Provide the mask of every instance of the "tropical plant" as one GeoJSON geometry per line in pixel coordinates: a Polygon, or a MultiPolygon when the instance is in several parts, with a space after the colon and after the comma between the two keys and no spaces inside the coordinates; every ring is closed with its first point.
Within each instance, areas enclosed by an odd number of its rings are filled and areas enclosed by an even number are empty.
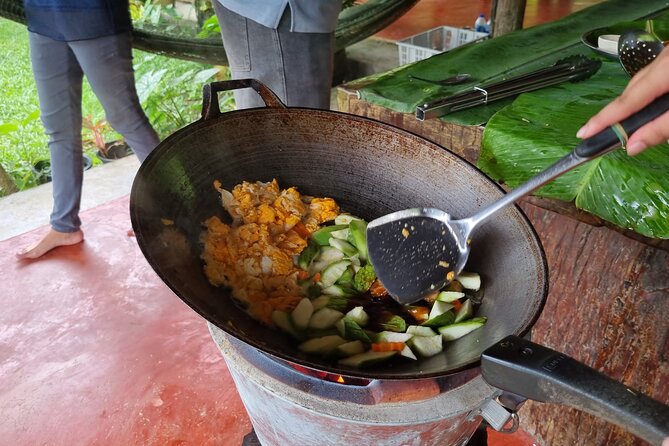
{"type": "Polygon", "coordinates": [[[20,190],[39,184],[39,179],[35,177],[33,170],[33,165],[39,161],[46,159],[41,150],[34,150],[28,142],[31,141],[30,134],[34,126],[33,124],[39,119],[40,113],[39,109],[35,109],[22,119],[0,123],[0,141],[12,148],[19,156],[6,159],[6,170],[12,178],[17,188],[20,190]]]}
{"type": "MultiPolygon", "coordinates": [[[[166,68],[156,68],[154,63],[148,70],[144,70],[144,63],[151,61],[151,55],[144,62],[136,67],[138,73],[137,90],[140,101],[150,121],[160,136],[164,137],[185,126],[197,120],[201,114],[202,94],[202,85],[213,77],[220,79],[228,79],[230,75],[227,67],[206,67],[195,63],[187,70],[180,72],[166,68]]],[[[222,110],[234,108],[234,96],[230,93],[222,96],[221,106],[222,110]]]]}

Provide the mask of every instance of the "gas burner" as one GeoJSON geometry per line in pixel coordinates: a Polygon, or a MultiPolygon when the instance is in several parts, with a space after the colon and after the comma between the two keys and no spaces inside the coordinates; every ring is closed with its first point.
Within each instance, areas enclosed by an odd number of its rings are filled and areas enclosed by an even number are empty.
{"type": "Polygon", "coordinates": [[[411,380],[365,379],[346,377],[304,367],[269,355],[226,334],[210,323],[211,334],[221,351],[262,446],[299,446],[349,444],[354,438],[357,445],[390,446],[412,444],[440,444],[477,446],[487,444],[478,440],[485,432],[474,435],[484,419],[495,429],[500,430],[511,420],[518,422],[516,417],[496,401],[502,392],[486,384],[477,368],[442,377],[411,380]]]}

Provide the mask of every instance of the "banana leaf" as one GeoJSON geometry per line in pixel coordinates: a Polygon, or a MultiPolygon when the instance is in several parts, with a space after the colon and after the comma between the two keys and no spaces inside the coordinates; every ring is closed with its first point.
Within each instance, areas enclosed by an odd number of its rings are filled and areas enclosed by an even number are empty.
{"type": "MultiPolygon", "coordinates": [[[[622,92],[629,79],[617,62],[604,61],[599,72],[587,81],[562,85],[520,95],[512,104],[493,116],[486,125],[478,167],[491,177],[512,187],[516,187],[572,150],[578,143],[575,133],[589,118],[622,92]]],[[[553,181],[536,192],[538,196],[573,202],[576,206],[620,227],[630,229],[647,237],[663,239],[669,238],[669,145],[664,144],[631,158],[621,149],[589,162],[553,181]]]]}
{"type": "MultiPolygon", "coordinates": [[[[507,34],[496,38],[464,45],[374,78],[369,83],[357,82],[361,87],[359,91],[362,100],[403,113],[414,113],[418,105],[453,94],[476,85],[505,78],[548,66],[567,56],[575,54],[594,54],[581,40],[581,35],[590,30],[626,20],[634,20],[655,15],[667,9],[667,0],[646,0],[642,2],[625,0],[609,0],[579,11],[560,20],[507,34]],[[459,73],[472,74],[472,81],[453,87],[444,87],[412,80],[409,75],[435,80],[447,78],[459,73]]],[[[486,122],[493,114],[512,102],[511,98],[445,116],[441,119],[464,125],[479,125],[486,122]]]]}

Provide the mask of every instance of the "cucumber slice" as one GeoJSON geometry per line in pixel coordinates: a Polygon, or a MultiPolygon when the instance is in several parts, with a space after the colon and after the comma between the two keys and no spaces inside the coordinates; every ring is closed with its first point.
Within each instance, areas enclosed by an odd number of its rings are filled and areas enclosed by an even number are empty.
{"type": "Polygon", "coordinates": [[[422,326],[412,325],[408,327],[407,328],[406,333],[412,334],[415,336],[433,336],[437,334],[436,332],[429,327],[425,326],[422,326]]]}
{"type": "Polygon", "coordinates": [[[319,337],[310,339],[302,343],[298,346],[299,350],[309,353],[324,355],[328,354],[339,346],[346,343],[346,340],[337,335],[331,335],[329,336],[319,337]]]}
{"type": "Polygon", "coordinates": [[[344,317],[336,323],[337,330],[338,329],[341,336],[348,340],[359,340],[369,344],[371,343],[371,340],[367,334],[356,322],[351,319],[347,317],[344,317]]]}
{"type": "Polygon", "coordinates": [[[331,264],[322,271],[320,281],[323,287],[326,288],[335,284],[335,283],[342,275],[346,271],[348,267],[351,263],[347,260],[341,260],[331,264]]]}
{"type": "Polygon", "coordinates": [[[322,293],[332,296],[345,297],[350,297],[356,294],[355,293],[336,284],[325,288],[322,291],[322,293]]]}
{"type": "Polygon", "coordinates": [[[478,317],[462,322],[449,325],[439,328],[441,335],[445,341],[450,341],[458,339],[483,326],[488,319],[485,317],[478,317]]]}
{"type": "Polygon", "coordinates": [[[346,288],[353,288],[353,280],[355,273],[352,266],[349,266],[336,282],[336,284],[338,284],[346,288]]]}
{"type": "Polygon", "coordinates": [[[365,347],[363,343],[358,340],[353,341],[349,342],[340,345],[335,349],[334,354],[340,357],[347,357],[362,353],[365,351],[365,347]]]}
{"type": "Polygon", "coordinates": [[[415,335],[408,333],[401,333],[389,331],[383,331],[378,334],[375,342],[401,342],[405,343],[415,335]]]}
{"type": "Polygon", "coordinates": [[[344,254],[339,250],[333,247],[328,246],[324,246],[320,248],[320,252],[314,260],[310,266],[308,271],[310,276],[312,276],[318,272],[320,272],[331,264],[341,260],[344,258],[344,254]]]}
{"type": "Polygon", "coordinates": [[[360,218],[349,214],[343,213],[337,216],[334,221],[336,225],[349,225],[352,220],[363,220],[360,218]]]}
{"type": "Polygon", "coordinates": [[[343,240],[336,238],[330,238],[330,246],[338,249],[343,252],[345,256],[350,257],[356,255],[358,252],[356,248],[345,240],[343,240]]]}
{"type": "Polygon", "coordinates": [[[362,220],[352,220],[349,224],[349,228],[350,234],[349,241],[355,246],[358,251],[360,259],[366,261],[368,258],[368,253],[366,233],[367,223],[362,220]]]}
{"type": "Polygon", "coordinates": [[[337,329],[333,327],[326,329],[322,329],[308,328],[304,333],[303,340],[305,339],[316,338],[334,335],[340,335],[337,329]]]}
{"type": "Polygon", "coordinates": [[[454,323],[460,322],[472,316],[473,312],[473,306],[470,299],[466,299],[463,303],[461,307],[456,313],[454,323]]]}
{"type": "Polygon", "coordinates": [[[314,311],[320,310],[322,308],[326,307],[332,297],[326,295],[322,295],[312,300],[312,303],[314,311]]]}
{"type": "Polygon", "coordinates": [[[446,302],[452,302],[461,298],[465,297],[465,294],[461,292],[451,291],[443,291],[438,294],[438,295],[436,299],[437,301],[446,302]]]}
{"type": "Polygon", "coordinates": [[[458,282],[465,288],[475,291],[479,290],[481,286],[481,279],[479,274],[470,272],[461,272],[457,277],[458,282]]]}
{"type": "Polygon", "coordinates": [[[443,351],[443,346],[442,335],[436,335],[434,336],[416,336],[410,339],[408,342],[411,348],[422,357],[428,357],[433,356],[443,351]]]}
{"type": "Polygon", "coordinates": [[[359,368],[370,366],[387,360],[396,355],[397,352],[378,352],[368,351],[363,353],[357,354],[337,361],[339,365],[359,368]]]}
{"type": "Polygon", "coordinates": [[[415,360],[417,360],[417,358],[411,349],[408,345],[405,345],[404,349],[399,353],[401,356],[409,358],[415,360]]]}
{"type": "Polygon", "coordinates": [[[314,329],[325,329],[329,328],[334,327],[338,320],[344,317],[344,314],[338,311],[326,307],[318,310],[319,311],[314,312],[309,321],[308,327],[314,329]]]}
{"type": "Polygon", "coordinates": [[[454,307],[452,304],[440,301],[435,301],[430,311],[428,319],[432,319],[450,310],[454,307]]]}
{"type": "Polygon", "coordinates": [[[331,235],[330,240],[330,245],[332,241],[334,239],[336,239],[347,240],[349,235],[349,230],[347,226],[345,229],[337,230],[338,231],[333,231],[329,234],[331,235]]]}
{"type": "Polygon", "coordinates": [[[287,312],[278,310],[274,310],[271,315],[272,320],[277,327],[293,336],[298,339],[301,337],[295,329],[291,320],[291,315],[287,312]]]}
{"type": "Polygon", "coordinates": [[[453,323],[455,319],[455,314],[450,310],[426,321],[422,323],[423,326],[428,327],[439,327],[453,323]]]}
{"type": "Polygon", "coordinates": [[[367,314],[362,306],[357,306],[352,309],[346,313],[346,317],[350,318],[360,326],[363,327],[368,323],[369,319],[369,315],[367,314]]]}
{"type": "Polygon", "coordinates": [[[298,266],[304,270],[308,270],[311,264],[315,258],[319,253],[320,248],[318,244],[310,240],[307,245],[300,254],[298,258],[298,266]]]}
{"type": "Polygon", "coordinates": [[[291,313],[291,317],[294,327],[298,330],[303,330],[307,328],[310,319],[314,311],[312,302],[307,298],[303,298],[291,313]]]}
{"type": "Polygon", "coordinates": [[[327,226],[320,229],[312,233],[311,239],[319,245],[324,246],[328,245],[331,236],[331,232],[344,229],[348,226],[344,225],[338,225],[334,224],[336,225],[327,226]]]}

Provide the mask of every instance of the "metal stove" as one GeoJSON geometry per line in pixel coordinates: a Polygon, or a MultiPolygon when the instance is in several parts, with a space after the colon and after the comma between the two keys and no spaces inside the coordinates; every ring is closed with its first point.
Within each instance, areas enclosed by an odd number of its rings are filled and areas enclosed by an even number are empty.
{"type": "Polygon", "coordinates": [[[444,377],[409,381],[353,379],[307,369],[266,354],[228,335],[210,323],[210,333],[223,354],[238,391],[251,420],[257,440],[262,446],[329,446],[353,444],[357,446],[464,445],[470,442],[483,420],[498,431],[514,432],[518,425],[518,418],[515,412],[523,402],[487,385],[476,368],[444,377]]]}

